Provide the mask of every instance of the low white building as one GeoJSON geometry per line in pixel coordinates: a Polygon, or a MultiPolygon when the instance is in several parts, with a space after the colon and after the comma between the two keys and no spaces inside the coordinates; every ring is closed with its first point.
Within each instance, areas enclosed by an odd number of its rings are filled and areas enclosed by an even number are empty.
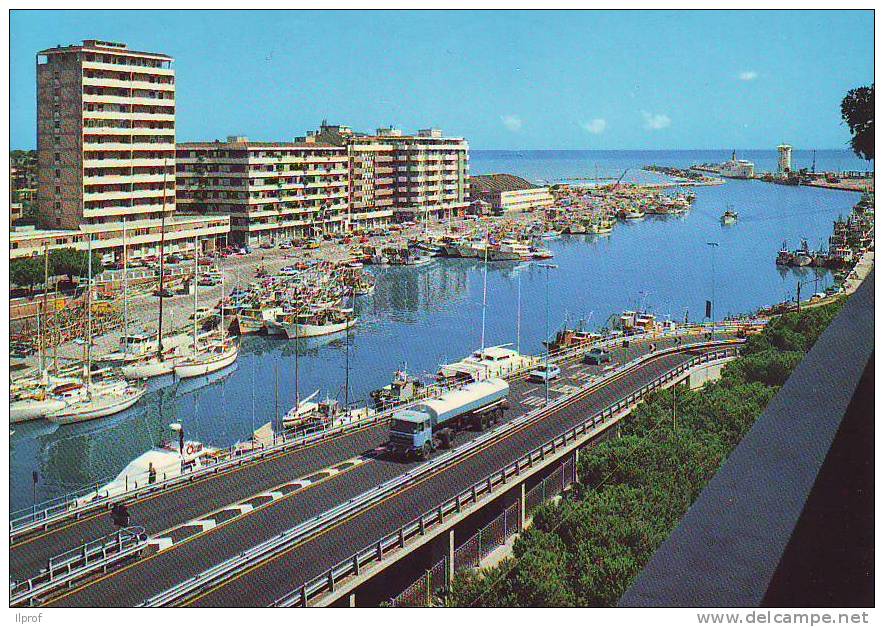
{"type": "Polygon", "coordinates": [[[494,213],[517,212],[526,212],[538,209],[545,209],[553,206],[554,200],[547,187],[535,185],[520,177],[508,174],[472,175],[470,182],[470,189],[473,200],[481,200],[490,204],[494,213]]]}

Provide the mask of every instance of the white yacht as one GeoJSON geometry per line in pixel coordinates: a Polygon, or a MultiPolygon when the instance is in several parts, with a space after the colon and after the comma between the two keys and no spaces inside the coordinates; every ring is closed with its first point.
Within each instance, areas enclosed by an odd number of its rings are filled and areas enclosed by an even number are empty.
{"type": "Polygon", "coordinates": [[[457,362],[441,366],[437,374],[437,380],[444,382],[469,381],[480,381],[488,378],[503,377],[515,371],[530,367],[537,364],[537,359],[519,353],[503,345],[489,347],[476,351],[468,357],[457,362]]]}
{"type": "Polygon", "coordinates": [[[49,413],[45,416],[49,421],[59,424],[69,424],[91,420],[119,413],[133,406],[146,393],[146,388],[123,381],[112,381],[93,384],[86,384],[85,391],[76,391],[77,398],[58,410],[49,413]]]}
{"type": "Polygon", "coordinates": [[[178,442],[164,441],[157,446],[134,459],[122,469],[115,479],[78,499],[78,505],[87,504],[97,498],[112,498],[148,484],[170,479],[197,470],[205,465],[219,450],[205,445],[200,442],[191,440],[184,440],[181,425],[174,422],[170,427],[178,436],[178,442]]]}

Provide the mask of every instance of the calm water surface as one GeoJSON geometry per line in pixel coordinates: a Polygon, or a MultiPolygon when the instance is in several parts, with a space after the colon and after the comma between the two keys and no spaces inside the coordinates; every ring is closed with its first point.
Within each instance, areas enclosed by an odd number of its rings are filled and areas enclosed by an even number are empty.
{"type": "MultiPolygon", "coordinates": [[[[701,319],[705,300],[712,297],[714,284],[717,317],[750,310],[794,296],[797,281],[805,282],[805,293],[831,284],[830,274],[807,269],[788,271],[777,268],[773,260],[784,239],[794,246],[802,236],[815,248],[826,241],[836,216],[846,214],[860,196],[846,192],[787,187],[758,182],[732,181],[721,187],[699,188],[693,210],[684,217],[665,217],[618,225],[609,237],[572,236],[549,242],[559,269],[549,271],[549,331],[569,320],[588,317],[593,326],[602,326],[610,314],[644,304],[662,317],[701,319]],[[728,204],[741,214],[738,224],[724,228],[718,218],[728,204]],[[708,241],[720,243],[713,253],[708,241]]],[[[113,475],[164,435],[168,422],[182,421],[190,436],[220,446],[248,437],[252,430],[286,411],[294,402],[294,342],[259,337],[247,337],[235,368],[208,380],[187,381],[150,392],[134,409],[117,416],[87,424],[58,427],[44,422],[18,425],[11,439],[11,503],[13,510],[32,505],[31,471],[38,470],[37,500],[42,500],[113,475]]],[[[405,363],[411,373],[434,372],[440,363],[459,359],[480,346],[483,266],[474,260],[438,260],[425,267],[373,269],[378,279],[376,293],[358,300],[360,322],[350,342],[350,400],[366,399],[369,391],[388,383],[393,370],[405,363]]],[[[489,264],[486,345],[519,342],[525,352],[539,352],[545,332],[547,271],[533,264],[489,264]],[[516,337],[519,290],[521,294],[521,338],[516,337]]],[[[594,175],[596,162],[601,176],[619,175],[626,166],[637,174],[644,163],[683,164],[726,159],[728,152],[610,153],[508,153],[475,151],[470,164],[474,172],[512,172],[533,179],[553,180],[594,175]]],[[[303,344],[300,360],[301,397],[318,389],[321,394],[343,399],[346,345],[342,337],[303,344]]],[[[840,152],[831,155],[817,154],[817,166],[865,169],[866,164],[840,152]]],[[[745,154],[758,163],[776,156],[745,154]]]]}

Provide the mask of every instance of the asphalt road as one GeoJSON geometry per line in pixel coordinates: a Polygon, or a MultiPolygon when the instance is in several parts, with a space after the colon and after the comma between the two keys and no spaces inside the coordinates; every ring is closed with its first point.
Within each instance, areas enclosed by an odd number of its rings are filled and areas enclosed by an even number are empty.
{"type": "Polygon", "coordinates": [[[680,354],[658,358],[569,407],[540,422],[526,428],[443,471],[396,494],[372,508],[364,511],[336,527],[269,561],[195,600],[192,605],[202,607],[266,606],[304,582],[318,575],[428,510],[434,505],[453,497],[490,473],[513,462],[529,450],[562,433],[570,427],[640,387],[671,367],[689,359],[689,355],[680,354]]]}
{"type": "MultiPolygon", "coordinates": [[[[288,493],[285,497],[182,541],[177,540],[173,546],[93,582],[58,599],[53,605],[88,606],[132,606],[229,557],[402,473],[410,466],[372,452],[386,441],[385,428],[375,428],[265,462],[252,469],[247,468],[132,505],[133,523],[147,526],[150,534],[197,518],[214,509],[251,496],[276,485],[361,454],[367,454],[368,461],[288,493]]],[[[587,400],[486,450],[481,456],[463,461],[442,475],[443,490],[429,493],[412,489],[405,493],[414,500],[396,501],[398,510],[380,516],[395,529],[393,521],[411,518],[457,486],[468,484],[567,428],[596,406],[605,406],[612,397],[622,393],[623,385],[637,387],[663,369],[666,358],[653,361],[634,374],[590,396],[587,400]]],[[[223,605],[229,596],[231,604],[266,604],[350,553],[386,533],[375,524],[364,528],[354,527],[354,532],[331,534],[337,543],[319,549],[295,577],[287,576],[254,603],[236,591],[244,577],[207,597],[199,603],[223,605]]],[[[543,397],[543,385],[517,381],[511,388],[509,419],[536,407],[543,397]]],[[[566,387],[584,385],[588,376],[599,371],[598,367],[572,363],[564,368],[563,377],[552,384],[552,399],[571,390],[566,387]]],[[[648,348],[634,345],[628,352],[630,357],[648,348]]],[[[615,359],[627,359],[627,352],[621,349],[615,359]]],[[[371,515],[360,516],[352,522],[371,520],[371,515]]],[[[105,516],[90,525],[108,524],[105,516]]],[[[58,545],[70,545],[59,535],[58,545]]],[[[67,529],[52,535],[73,533],[67,529]]],[[[263,568],[248,577],[265,572],[263,568]]]]}

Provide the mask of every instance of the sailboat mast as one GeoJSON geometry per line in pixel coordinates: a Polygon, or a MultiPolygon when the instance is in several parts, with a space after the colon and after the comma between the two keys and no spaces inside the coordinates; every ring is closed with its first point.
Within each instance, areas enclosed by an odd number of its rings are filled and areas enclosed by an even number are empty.
{"type": "Polygon", "coordinates": [[[483,281],[483,295],[482,314],[481,337],[481,351],[484,352],[485,344],[486,315],[487,301],[487,272],[488,250],[490,242],[488,231],[486,231],[484,254],[483,281]]]}
{"type": "Polygon", "coordinates": [[[194,266],[193,289],[193,350],[195,355],[197,351],[197,345],[198,325],[197,321],[198,301],[198,297],[197,293],[198,289],[198,260],[199,252],[198,237],[194,237],[194,266]]]}
{"type": "Polygon", "coordinates": [[[222,269],[221,276],[220,286],[221,298],[220,307],[221,325],[220,332],[222,343],[225,338],[225,308],[224,303],[225,299],[224,280],[224,274],[222,269]]]}
{"type": "Polygon", "coordinates": [[[87,390],[91,383],[91,376],[92,338],[92,239],[90,234],[88,238],[87,255],[87,275],[88,279],[86,300],[87,318],[87,339],[85,348],[86,352],[86,376],[87,390]]]}
{"type": "Polygon", "coordinates": [[[39,358],[41,377],[46,367],[45,364],[46,359],[45,355],[46,351],[45,340],[47,315],[48,313],[48,294],[49,258],[48,241],[44,245],[44,274],[43,297],[42,307],[43,321],[43,326],[40,330],[39,337],[39,349],[40,353],[39,358]]]}
{"type": "Polygon", "coordinates": [[[300,344],[299,340],[300,310],[296,310],[294,313],[295,318],[294,322],[295,326],[295,404],[296,412],[299,407],[299,360],[300,344]]]}
{"type": "Polygon", "coordinates": [[[517,318],[516,323],[517,343],[516,341],[517,348],[517,352],[521,353],[520,352],[520,338],[521,316],[521,274],[517,272],[517,318]]]}
{"type": "MultiPolygon", "coordinates": [[[[345,330],[346,336],[345,341],[346,345],[345,358],[345,391],[344,389],[345,398],[344,407],[345,411],[349,411],[349,382],[350,360],[350,331],[349,320],[345,319],[345,330]]],[[[353,288],[351,299],[351,304],[353,304],[355,300],[355,288],[353,288]]]]}
{"type": "Polygon", "coordinates": [[[129,343],[128,338],[129,321],[128,312],[128,264],[127,241],[127,226],[126,219],[124,216],[123,221],[123,308],[124,318],[123,337],[125,338],[124,347],[124,353],[128,354],[129,343]]]}
{"type": "Polygon", "coordinates": [[[158,312],[157,354],[158,360],[163,361],[162,337],[163,333],[163,309],[164,287],[164,266],[165,256],[164,251],[165,229],[166,186],[167,174],[167,160],[164,159],[163,188],[163,199],[161,215],[161,229],[159,270],[160,274],[159,283],[159,314],[158,312]]]}

